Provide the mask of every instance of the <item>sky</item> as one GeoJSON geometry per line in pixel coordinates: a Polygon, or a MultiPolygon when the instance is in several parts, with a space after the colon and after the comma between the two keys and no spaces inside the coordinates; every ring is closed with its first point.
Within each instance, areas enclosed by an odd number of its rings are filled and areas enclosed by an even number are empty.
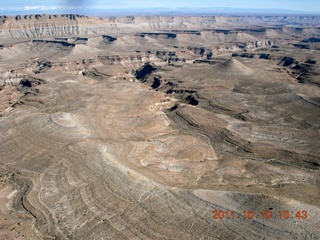
{"type": "Polygon", "coordinates": [[[55,0],[57,1],[49,0],[31,0],[27,1],[17,0],[1,0],[0,5],[0,15],[9,15],[37,13],[87,13],[90,15],[97,13],[109,12],[113,10],[117,10],[114,12],[124,12],[128,13],[133,12],[150,10],[159,11],[159,9],[171,11],[182,11],[181,8],[186,9],[189,11],[209,11],[210,8],[215,8],[215,11],[227,11],[221,8],[247,9],[246,10],[250,9],[267,9],[271,14],[274,9],[282,9],[294,11],[320,13],[320,0],[55,0]]]}

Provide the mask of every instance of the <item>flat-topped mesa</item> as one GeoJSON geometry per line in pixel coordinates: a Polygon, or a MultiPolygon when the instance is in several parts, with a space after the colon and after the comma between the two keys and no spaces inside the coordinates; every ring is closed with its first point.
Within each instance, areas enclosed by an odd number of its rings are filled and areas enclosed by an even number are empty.
{"type": "Polygon", "coordinates": [[[46,37],[78,35],[81,34],[86,33],[85,31],[89,29],[104,21],[96,18],[90,18],[84,15],[68,14],[56,15],[38,14],[34,15],[28,15],[6,16],[0,16],[0,37],[8,37],[27,38],[46,37]]]}
{"type": "Polygon", "coordinates": [[[35,14],[31,15],[0,16],[0,38],[34,38],[47,37],[70,36],[84,36],[100,34],[106,34],[106,32],[143,32],[147,29],[160,31],[177,30],[189,30],[216,29],[223,25],[227,24],[231,29],[242,26],[265,24],[272,24],[276,23],[282,26],[290,25],[301,26],[317,26],[320,21],[320,16],[313,17],[311,16],[302,17],[292,16],[204,16],[136,16],[100,18],[74,14],[64,14],[60,15],[56,14],[35,14]]]}
{"type": "Polygon", "coordinates": [[[31,15],[0,16],[0,37],[34,38],[45,37],[67,36],[104,34],[108,31],[126,32],[130,31],[145,30],[181,29],[188,28],[191,26],[198,27],[206,26],[204,27],[212,26],[216,21],[214,16],[202,17],[184,17],[180,16],[174,17],[169,16],[139,17],[132,16],[122,17],[110,17],[106,18],[90,17],[82,15],[72,14],[64,14],[60,15],[56,14],[35,14],[31,15]]]}

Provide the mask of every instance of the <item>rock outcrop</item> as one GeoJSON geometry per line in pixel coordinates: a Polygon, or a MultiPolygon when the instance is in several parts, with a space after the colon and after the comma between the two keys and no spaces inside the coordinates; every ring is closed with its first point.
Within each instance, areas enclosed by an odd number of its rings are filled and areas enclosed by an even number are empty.
{"type": "Polygon", "coordinates": [[[0,18],[0,239],[275,239],[319,239],[320,211],[320,165],[319,132],[320,127],[319,66],[319,17],[234,16],[224,17],[136,17],[90,18],[78,15],[32,15],[0,18]]]}
{"type": "MultiPolygon", "coordinates": [[[[22,38],[32,38],[62,36],[87,35],[102,34],[108,31],[127,31],[132,32],[139,29],[158,30],[185,30],[193,30],[197,28],[209,29],[216,25],[218,27],[223,26],[236,27],[240,25],[247,25],[266,24],[271,25],[275,23],[280,23],[283,27],[287,25],[302,25],[311,27],[319,23],[320,17],[305,17],[285,16],[281,17],[273,16],[266,16],[262,17],[258,16],[244,17],[239,16],[219,17],[214,16],[202,17],[185,17],[181,16],[175,17],[168,16],[150,17],[122,17],[94,18],[81,15],[72,14],[54,15],[39,14],[35,15],[0,16],[0,37],[8,36],[22,38]]],[[[252,32],[271,34],[275,31],[282,31],[282,28],[272,29],[259,29],[252,32]]],[[[216,31],[225,34],[237,34],[237,31],[223,30],[216,31]]],[[[166,37],[175,38],[175,33],[168,33],[166,37]]],[[[199,35],[199,32],[192,32],[185,31],[184,34],[194,34],[199,35]]]]}

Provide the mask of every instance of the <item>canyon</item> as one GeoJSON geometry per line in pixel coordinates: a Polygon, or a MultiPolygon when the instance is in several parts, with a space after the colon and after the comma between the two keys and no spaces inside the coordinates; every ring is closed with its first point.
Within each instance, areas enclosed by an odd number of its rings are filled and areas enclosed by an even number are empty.
{"type": "Polygon", "coordinates": [[[73,14],[55,15],[0,16],[0,239],[319,239],[320,188],[320,66],[320,16],[224,16],[120,17],[96,18],[73,14]],[[288,219],[281,214],[288,210],[288,219]]]}

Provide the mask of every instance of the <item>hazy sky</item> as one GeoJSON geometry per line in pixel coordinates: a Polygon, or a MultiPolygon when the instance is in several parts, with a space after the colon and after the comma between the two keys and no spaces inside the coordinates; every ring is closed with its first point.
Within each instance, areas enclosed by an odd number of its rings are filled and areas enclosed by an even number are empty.
{"type": "Polygon", "coordinates": [[[0,15],[9,11],[20,12],[22,14],[25,12],[30,12],[40,13],[48,11],[64,12],[68,12],[68,10],[85,9],[99,9],[97,10],[106,9],[135,9],[158,8],[162,8],[177,9],[182,7],[193,8],[222,8],[220,7],[233,8],[270,9],[282,9],[302,11],[320,12],[320,0],[55,0],[57,1],[49,0],[32,0],[28,1],[16,0],[1,0],[0,5],[0,15]]]}

